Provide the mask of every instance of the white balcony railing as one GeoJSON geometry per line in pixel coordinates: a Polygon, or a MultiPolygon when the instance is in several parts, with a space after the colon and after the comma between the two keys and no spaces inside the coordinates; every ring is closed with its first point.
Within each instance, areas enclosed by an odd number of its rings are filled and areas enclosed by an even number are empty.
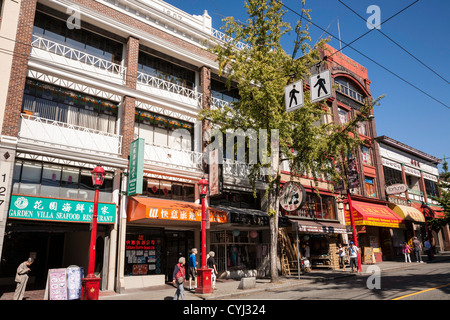
{"type": "MultiPolygon", "coordinates": [[[[211,35],[221,41],[226,42],[231,42],[235,41],[233,38],[228,36],[224,33],[218,30],[214,29],[211,30],[211,35]]],[[[249,45],[239,41],[235,43],[235,47],[240,50],[244,49],[248,49],[250,47],[249,45]]]]}
{"type": "Polygon", "coordinates": [[[225,107],[229,106],[229,102],[228,102],[224,100],[213,97],[211,97],[211,109],[223,109],[225,107]]]}
{"type": "Polygon", "coordinates": [[[91,66],[115,74],[119,75],[123,80],[126,72],[126,67],[98,57],[84,52],[50,40],[34,35],[33,34],[32,39],[31,47],[40,49],[53,54],[91,66]]]}
{"type": "Polygon", "coordinates": [[[195,101],[195,104],[201,105],[202,94],[193,90],[189,89],[185,87],[172,82],[167,81],[157,77],[138,71],[137,78],[138,83],[139,83],[154,89],[161,90],[164,92],[175,94],[184,98],[195,101]]]}
{"type": "MultiPolygon", "coordinates": [[[[227,158],[223,159],[223,175],[239,178],[247,179],[249,176],[251,172],[252,165],[251,164],[235,161],[231,159],[225,159],[227,158]]],[[[265,179],[265,172],[264,168],[260,168],[260,171],[257,180],[262,181],[266,180],[265,179]]]]}
{"type": "Polygon", "coordinates": [[[145,143],[144,161],[154,164],[165,166],[170,166],[171,168],[178,169],[203,170],[202,161],[203,157],[202,153],[193,151],[183,150],[174,149],[166,146],[161,146],[145,143]]]}
{"type": "Polygon", "coordinates": [[[22,114],[21,125],[19,135],[19,139],[23,141],[29,141],[37,145],[46,145],[63,149],[98,154],[118,155],[121,154],[122,136],[97,130],[69,124],[30,115],[22,114]]]}

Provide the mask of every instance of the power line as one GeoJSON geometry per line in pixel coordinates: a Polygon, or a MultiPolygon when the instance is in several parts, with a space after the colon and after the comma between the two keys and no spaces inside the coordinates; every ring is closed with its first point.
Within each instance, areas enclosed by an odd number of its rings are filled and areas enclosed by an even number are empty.
{"type": "MultiPolygon", "coordinates": [[[[333,55],[338,52],[349,46],[360,39],[365,36],[371,32],[376,28],[377,28],[393,18],[407,9],[419,1],[420,0],[416,0],[416,1],[412,3],[392,16],[387,19],[379,24],[379,25],[372,29],[371,29],[360,36],[349,43],[339,50],[334,53],[333,54],[333,55]]],[[[331,54],[330,58],[332,56],[331,54]]]]}
{"type": "MultiPolygon", "coordinates": [[[[427,96],[442,105],[449,109],[450,109],[450,106],[437,99],[421,89],[416,86],[407,80],[382,65],[366,55],[360,51],[349,45],[347,46],[352,49],[364,57],[377,65],[386,71],[390,73],[401,80],[409,85],[427,96]]],[[[334,38],[336,38],[336,36],[335,36],[316,24],[306,17],[280,2],[284,7],[294,13],[300,17],[302,17],[315,26],[321,30],[325,32],[334,38]]],[[[348,44],[343,41],[341,41],[345,44],[348,44]]],[[[281,0],[276,0],[279,1],[281,0]]]]}
{"type": "MultiPolygon", "coordinates": [[[[378,30],[378,26],[376,27],[372,25],[374,27],[371,31],[375,29],[388,39],[405,52],[412,57],[417,61],[428,69],[443,80],[448,84],[450,84],[450,82],[434,70],[428,66],[422,61],[395,41],[394,40],[379,29],[378,30]]],[[[365,21],[365,19],[351,8],[343,2],[339,0],[338,1],[359,17],[365,21]]],[[[417,2],[418,0],[417,1],[413,3],[413,4],[417,2]]]]}

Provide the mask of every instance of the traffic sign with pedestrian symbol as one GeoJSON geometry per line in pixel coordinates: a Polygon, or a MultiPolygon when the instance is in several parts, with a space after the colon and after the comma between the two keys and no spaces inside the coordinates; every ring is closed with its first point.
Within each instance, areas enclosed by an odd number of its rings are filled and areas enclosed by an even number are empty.
{"type": "Polygon", "coordinates": [[[285,89],[285,100],[286,112],[288,113],[300,108],[304,105],[303,86],[303,82],[304,81],[300,80],[296,82],[286,86],[285,89]]]}
{"type": "Polygon", "coordinates": [[[311,104],[328,98],[332,96],[331,78],[331,74],[329,69],[328,69],[318,74],[312,75],[310,78],[310,86],[311,104]]]}

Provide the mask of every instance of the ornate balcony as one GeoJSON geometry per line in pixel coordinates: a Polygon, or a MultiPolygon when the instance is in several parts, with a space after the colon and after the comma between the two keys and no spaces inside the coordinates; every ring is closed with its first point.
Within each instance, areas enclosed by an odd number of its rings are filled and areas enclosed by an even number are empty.
{"type": "Polygon", "coordinates": [[[122,136],[115,134],[56,121],[31,115],[21,114],[21,124],[19,134],[19,141],[30,142],[36,145],[48,146],[66,150],[70,150],[93,154],[117,155],[121,155],[122,136]]]}
{"type": "Polygon", "coordinates": [[[124,81],[126,72],[126,68],[123,66],[84,52],[35,35],[33,35],[31,45],[31,56],[40,60],[50,61],[69,66],[77,70],[92,72],[101,76],[107,76],[109,80],[122,84],[124,81]]]}

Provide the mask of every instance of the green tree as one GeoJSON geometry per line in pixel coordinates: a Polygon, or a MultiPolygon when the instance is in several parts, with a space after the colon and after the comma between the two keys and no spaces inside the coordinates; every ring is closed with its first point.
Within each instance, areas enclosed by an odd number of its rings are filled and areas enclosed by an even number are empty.
{"type": "Polygon", "coordinates": [[[446,225],[450,223],[450,173],[448,170],[448,162],[445,160],[443,164],[442,169],[443,170],[440,174],[439,189],[441,197],[431,197],[438,202],[442,206],[444,210],[445,218],[436,218],[429,221],[433,229],[439,230],[446,225]]]}
{"type": "MultiPolygon", "coordinates": [[[[210,51],[216,54],[221,75],[227,78],[228,89],[234,83],[239,91],[239,101],[221,109],[207,109],[202,111],[201,118],[206,119],[219,126],[222,130],[231,129],[253,130],[266,129],[268,134],[267,144],[268,156],[272,162],[265,165],[260,159],[253,166],[249,178],[254,187],[259,170],[263,167],[268,168],[272,166],[276,168],[267,178],[267,186],[266,194],[270,219],[270,275],[273,282],[278,281],[277,258],[279,193],[280,175],[277,164],[278,159],[282,158],[289,162],[291,174],[311,173],[315,178],[326,176],[336,181],[342,178],[335,165],[337,163],[342,167],[340,156],[356,149],[363,142],[357,138],[356,130],[358,122],[367,120],[373,103],[364,106],[358,116],[348,122],[344,127],[333,123],[319,123],[322,115],[331,113],[325,102],[310,104],[309,91],[305,91],[305,106],[293,112],[285,113],[284,88],[292,81],[302,79],[304,84],[309,76],[311,67],[321,62],[319,48],[326,41],[321,41],[312,48],[309,44],[311,40],[308,33],[308,25],[302,27],[300,18],[295,27],[297,39],[294,43],[294,52],[300,51],[303,55],[296,60],[281,47],[281,38],[293,29],[283,18],[286,12],[281,2],[276,0],[247,0],[244,5],[247,10],[248,18],[245,24],[239,23],[232,16],[225,19],[224,31],[229,40],[216,46],[210,51]],[[272,130],[277,130],[279,142],[275,151],[270,149],[272,134],[272,130]],[[245,43],[244,49],[237,49],[236,43],[245,43]]],[[[302,13],[310,19],[308,11],[303,9],[302,13]]]]}

